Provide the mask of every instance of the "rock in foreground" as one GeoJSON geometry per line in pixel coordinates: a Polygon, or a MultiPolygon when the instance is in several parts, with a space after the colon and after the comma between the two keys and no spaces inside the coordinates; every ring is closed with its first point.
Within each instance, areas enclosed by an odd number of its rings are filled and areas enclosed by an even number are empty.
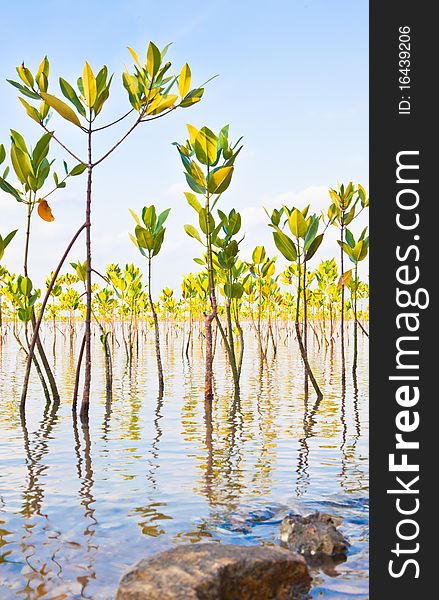
{"type": "Polygon", "coordinates": [[[345,555],[349,547],[349,543],[343,535],[336,527],[340,522],[335,518],[329,515],[316,512],[305,517],[298,515],[287,516],[282,522],[280,530],[280,536],[282,545],[293,551],[303,555],[307,558],[312,557],[340,557],[345,555]]]}
{"type": "Polygon", "coordinates": [[[290,600],[299,598],[310,589],[310,577],[305,560],[300,556],[282,548],[274,547],[225,545],[212,543],[198,543],[200,544],[183,545],[141,561],[122,577],[115,600],[290,600]]]}

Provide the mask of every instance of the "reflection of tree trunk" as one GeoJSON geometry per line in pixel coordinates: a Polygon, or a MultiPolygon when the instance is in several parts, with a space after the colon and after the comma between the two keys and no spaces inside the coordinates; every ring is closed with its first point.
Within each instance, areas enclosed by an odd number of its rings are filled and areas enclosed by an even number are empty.
{"type": "Polygon", "coordinates": [[[160,465],[159,458],[159,443],[162,436],[162,430],[160,426],[160,420],[162,419],[162,415],[161,411],[163,406],[163,393],[159,393],[155,410],[154,425],[155,434],[151,446],[151,453],[152,457],[150,463],[151,467],[148,478],[151,482],[154,491],[157,487],[157,483],[155,474],[158,469],[160,465]]]}
{"type": "Polygon", "coordinates": [[[360,419],[358,402],[359,398],[359,394],[357,376],[356,369],[353,373],[353,389],[354,387],[353,401],[354,415],[356,434],[356,440],[360,439],[361,433],[361,426],[360,419]]]}
{"type": "Polygon", "coordinates": [[[305,388],[304,395],[304,406],[303,429],[304,435],[299,441],[300,448],[298,458],[297,471],[297,482],[296,493],[299,497],[304,494],[309,483],[309,476],[308,472],[309,460],[309,449],[308,440],[313,436],[313,427],[315,423],[315,416],[321,403],[322,397],[317,397],[316,401],[313,406],[310,412],[308,414],[308,404],[309,400],[307,391],[305,388]]]}
{"type": "Polygon", "coordinates": [[[357,326],[358,328],[357,315],[357,290],[358,280],[357,282],[358,274],[358,265],[356,262],[355,267],[354,293],[354,347],[353,370],[354,376],[356,373],[357,365],[358,343],[358,331],[357,326]]]}
{"type": "Polygon", "coordinates": [[[39,478],[47,469],[46,465],[41,464],[42,459],[48,453],[48,441],[55,426],[58,420],[57,412],[59,407],[59,403],[53,403],[49,412],[50,404],[46,405],[40,425],[32,441],[27,428],[26,416],[24,410],[20,415],[23,438],[28,474],[26,490],[23,495],[23,514],[26,518],[30,518],[37,514],[41,516],[41,510],[44,494],[44,490],[42,486],[39,482],[39,478]]]}
{"type": "Polygon", "coordinates": [[[95,501],[92,490],[94,485],[93,472],[91,453],[91,444],[89,428],[87,423],[81,421],[82,434],[84,442],[83,459],[81,455],[81,445],[76,416],[73,419],[73,424],[75,444],[75,451],[77,459],[77,471],[80,482],[79,497],[80,495],[80,503],[84,509],[84,519],[87,524],[83,532],[83,537],[86,543],[87,549],[88,564],[84,565],[86,574],[76,579],[81,585],[81,597],[86,597],[86,589],[90,581],[95,579],[95,572],[94,568],[95,554],[99,548],[93,541],[95,534],[95,528],[98,522],[94,515],[95,511],[93,507],[95,501]]]}

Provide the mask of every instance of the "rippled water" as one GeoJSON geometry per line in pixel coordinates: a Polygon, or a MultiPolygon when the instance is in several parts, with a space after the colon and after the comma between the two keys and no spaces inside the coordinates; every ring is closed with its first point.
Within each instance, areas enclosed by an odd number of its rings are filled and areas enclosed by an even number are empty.
{"type": "MultiPolygon", "coordinates": [[[[324,399],[317,405],[311,392],[306,402],[302,368],[296,342],[281,335],[277,355],[261,367],[252,334],[248,330],[240,402],[234,401],[228,371],[220,347],[215,354],[215,399],[210,412],[203,399],[203,357],[195,347],[189,362],[182,355],[182,335],[169,325],[163,343],[166,384],[165,396],[158,400],[153,339],[141,339],[138,359],[129,370],[122,347],[116,347],[113,403],[106,404],[103,358],[98,335],[94,341],[94,377],[89,429],[73,423],[70,402],[74,379],[74,357],[67,341],[59,333],[56,352],[56,373],[63,399],[57,411],[44,410],[44,401],[36,380],[29,394],[26,422],[20,420],[18,402],[24,361],[10,335],[0,354],[0,598],[89,599],[111,599],[123,570],[140,558],[181,543],[206,541],[242,544],[279,543],[279,521],[290,511],[306,513],[319,509],[343,517],[342,529],[352,542],[347,562],[337,567],[336,577],[314,571],[312,598],[368,598],[368,456],[367,340],[361,336],[356,381],[348,367],[344,394],[341,383],[338,345],[320,347],[310,335],[310,359],[323,385],[324,399]]],[[[52,348],[49,332],[45,344],[52,348]]]]}

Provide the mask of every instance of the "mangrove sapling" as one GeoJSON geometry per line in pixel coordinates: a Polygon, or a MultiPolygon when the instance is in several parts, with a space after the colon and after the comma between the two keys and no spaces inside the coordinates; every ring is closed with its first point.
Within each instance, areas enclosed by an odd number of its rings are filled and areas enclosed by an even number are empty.
{"type": "Polygon", "coordinates": [[[155,336],[155,345],[158,375],[159,385],[159,395],[162,395],[164,390],[164,380],[160,346],[160,335],[158,319],[152,296],[151,281],[152,283],[152,260],[160,252],[164,239],[166,228],[163,226],[171,209],[167,209],[158,215],[154,205],[142,209],[142,222],[134,212],[130,211],[136,223],[134,235],[130,234],[130,238],[141,253],[148,260],[148,295],[150,307],[153,317],[155,336]]]}
{"type": "MultiPolygon", "coordinates": [[[[358,342],[358,330],[357,305],[359,281],[358,276],[358,263],[365,259],[368,253],[369,242],[369,238],[365,237],[367,230],[367,226],[361,234],[357,242],[349,229],[346,229],[345,234],[346,242],[338,242],[343,251],[354,264],[354,277],[350,273],[349,280],[344,282],[350,288],[353,299],[354,323],[354,344],[353,371],[355,372],[357,368],[358,342]]],[[[345,278],[347,274],[345,273],[345,278]]]]}
{"type": "Polygon", "coordinates": [[[186,181],[194,193],[185,192],[186,199],[198,216],[198,221],[201,232],[193,225],[185,225],[185,230],[188,235],[195,239],[205,247],[206,255],[210,305],[211,312],[205,316],[206,355],[205,384],[205,398],[210,402],[213,398],[213,348],[212,322],[215,321],[219,330],[228,355],[234,381],[235,393],[239,394],[239,381],[237,368],[232,348],[219,318],[216,291],[216,280],[214,260],[215,249],[222,249],[223,240],[218,236],[222,227],[222,223],[217,224],[212,212],[222,194],[226,191],[230,184],[234,170],[234,162],[242,148],[240,144],[241,138],[231,147],[228,139],[229,127],[225,125],[217,137],[209,128],[204,127],[199,130],[188,124],[189,138],[184,145],[175,143],[180,155],[185,171],[186,181]],[[195,194],[202,195],[204,207],[200,202],[195,194]]]}
{"type": "MultiPolygon", "coordinates": [[[[49,191],[42,191],[52,170],[53,161],[49,162],[48,157],[52,137],[52,133],[45,133],[38,141],[33,150],[29,150],[23,136],[15,130],[11,130],[11,145],[10,154],[12,166],[17,179],[21,185],[21,189],[17,189],[6,181],[8,169],[0,179],[0,187],[17,201],[26,207],[26,217],[25,240],[23,264],[23,271],[24,277],[29,277],[28,266],[30,249],[32,216],[36,210],[40,218],[47,222],[55,221],[47,200],[56,190],[64,188],[69,177],[78,175],[84,170],[81,164],[70,170],[64,161],[65,175],[61,178],[53,171],[54,184],[49,191]]],[[[30,321],[33,326],[36,343],[39,353],[51,390],[54,400],[60,399],[54,376],[36,328],[36,320],[33,307],[30,321]]],[[[28,364],[30,369],[33,352],[33,344],[29,343],[28,364]]],[[[0,152],[0,158],[4,159],[5,153],[4,148],[0,152]]],[[[27,372],[24,377],[26,382],[27,372]]]]}
{"type": "MultiPolygon", "coordinates": [[[[106,387],[106,395],[107,401],[110,401],[112,397],[112,364],[111,353],[108,341],[109,332],[105,328],[103,324],[103,320],[98,319],[92,305],[92,316],[98,327],[100,332],[100,339],[104,353],[105,361],[106,387]]],[[[82,263],[79,260],[78,263],[70,263],[76,274],[77,280],[83,283],[85,289],[87,278],[87,266],[86,261],[82,263]]],[[[74,412],[76,412],[77,396],[75,395],[73,399],[74,412]]],[[[107,284],[108,280],[103,276],[99,274],[99,276],[104,278],[107,284]]],[[[76,389],[74,393],[78,393],[76,389]]]]}
{"type": "Polygon", "coordinates": [[[340,302],[341,312],[341,321],[340,325],[341,335],[342,380],[345,380],[345,290],[344,258],[343,245],[345,242],[345,232],[347,227],[365,208],[369,206],[369,200],[364,189],[360,184],[356,189],[350,181],[346,188],[343,183],[339,186],[338,190],[330,189],[329,194],[333,203],[331,205],[328,210],[328,223],[334,224],[339,230],[340,234],[339,240],[340,250],[341,284],[341,298],[340,302]],[[361,204],[361,209],[356,215],[356,208],[359,200],[361,204]]]}
{"type": "MultiPolygon", "coordinates": [[[[257,301],[257,319],[255,325],[257,336],[258,346],[260,361],[266,360],[266,356],[267,348],[264,349],[263,336],[263,330],[262,326],[264,313],[264,308],[266,305],[268,283],[275,270],[275,259],[271,259],[266,256],[266,250],[264,246],[258,246],[253,250],[252,257],[252,262],[249,266],[250,272],[255,281],[255,298],[257,301]]],[[[251,313],[253,319],[253,311],[251,313]]]]}
{"type": "Polygon", "coordinates": [[[223,271],[225,282],[222,289],[225,299],[225,308],[227,323],[227,334],[230,351],[230,357],[233,363],[232,370],[236,372],[235,395],[239,395],[239,385],[244,349],[244,339],[242,329],[240,325],[237,304],[243,294],[244,290],[239,278],[246,266],[238,259],[239,245],[244,238],[238,241],[234,238],[239,232],[241,228],[241,215],[232,208],[228,216],[218,209],[218,214],[221,219],[222,228],[225,238],[220,241],[220,247],[217,253],[217,260],[219,268],[223,271]],[[233,329],[232,314],[232,309],[234,309],[234,320],[239,333],[240,343],[240,352],[239,357],[237,360],[233,329]]]}
{"type": "Polygon", "coordinates": [[[324,233],[318,234],[319,220],[315,215],[307,217],[308,207],[301,211],[296,208],[289,209],[284,206],[281,210],[273,210],[270,226],[274,229],[273,236],[276,246],[285,258],[297,266],[297,292],[295,318],[295,328],[301,354],[305,366],[306,374],[310,379],[318,398],[323,396],[309,363],[300,328],[300,313],[302,290],[302,272],[304,264],[312,258],[322,243],[324,233]],[[294,240],[290,237],[279,227],[283,213],[286,215],[289,228],[294,240]]]}
{"type": "MultiPolygon", "coordinates": [[[[85,345],[85,372],[83,394],[80,415],[83,420],[87,420],[89,410],[91,375],[92,276],[91,219],[93,170],[110,156],[140,124],[161,118],[178,108],[184,108],[192,106],[200,100],[204,92],[203,87],[190,90],[191,80],[191,71],[188,65],[184,65],[178,76],[171,76],[167,74],[171,66],[171,62],[163,62],[168,48],[161,51],[151,41],[148,47],[146,64],[141,63],[135,51],[128,48],[135,63],[133,74],[127,70],[123,73],[122,80],[127,93],[131,107],[124,115],[110,123],[99,127],[93,125],[109,97],[112,76],[108,78],[108,70],[106,66],[102,67],[96,77],[87,61],[84,67],[82,76],[77,81],[77,91],[65,79],[60,78],[61,91],[71,106],[48,92],[49,64],[47,57],[43,59],[34,77],[29,69],[23,64],[16,68],[22,83],[9,81],[26,99],[19,97],[29,117],[35,121],[48,133],[48,120],[50,108],[76,127],[85,135],[86,147],[86,159],[81,159],[64,143],[52,133],[49,134],[67,153],[81,163],[82,172],[87,171],[87,181],[85,211],[86,255],[87,271],[86,292],[85,345]],[[93,150],[94,135],[119,123],[132,115],[136,115],[126,133],[117,141],[99,158],[95,158],[93,150]],[[39,109],[28,103],[29,99],[43,101],[39,109]],[[170,93],[176,84],[180,95],[170,93]]],[[[24,404],[27,391],[27,384],[22,394],[24,404]]]]}

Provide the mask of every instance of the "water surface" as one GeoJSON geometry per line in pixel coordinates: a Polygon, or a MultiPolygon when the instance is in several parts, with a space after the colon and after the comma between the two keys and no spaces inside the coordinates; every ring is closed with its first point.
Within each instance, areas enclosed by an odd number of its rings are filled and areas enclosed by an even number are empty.
{"type": "MultiPolygon", "coordinates": [[[[277,355],[261,365],[253,335],[248,326],[240,401],[234,400],[228,368],[219,345],[215,357],[215,397],[211,410],[203,400],[203,355],[195,346],[189,361],[182,355],[183,335],[169,323],[163,336],[166,389],[163,398],[158,398],[153,340],[141,335],[138,357],[129,369],[123,348],[115,346],[113,403],[106,402],[103,358],[98,335],[94,341],[94,375],[89,428],[72,421],[71,404],[77,336],[73,347],[58,333],[56,352],[56,373],[62,397],[59,408],[47,408],[37,380],[32,382],[25,421],[21,420],[18,408],[24,359],[10,334],[0,353],[0,599],[111,599],[123,570],[139,559],[177,544],[202,541],[242,544],[279,544],[279,522],[289,512],[305,513],[318,509],[344,518],[342,529],[352,543],[347,561],[337,567],[337,577],[314,572],[312,598],[368,598],[368,449],[367,338],[360,337],[358,375],[354,379],[350,368],[352,347],[348,345],[346,387],[342,386],[338,343],[321,346],[310,336],[310,359],[324,391],[324,399],[317,404],[311,391],[306,399],[303,371],[296,342],[280,332],[277,355]]],[[[50,332],[46,332],[46,347],[52,348],[50,332]]]]}

